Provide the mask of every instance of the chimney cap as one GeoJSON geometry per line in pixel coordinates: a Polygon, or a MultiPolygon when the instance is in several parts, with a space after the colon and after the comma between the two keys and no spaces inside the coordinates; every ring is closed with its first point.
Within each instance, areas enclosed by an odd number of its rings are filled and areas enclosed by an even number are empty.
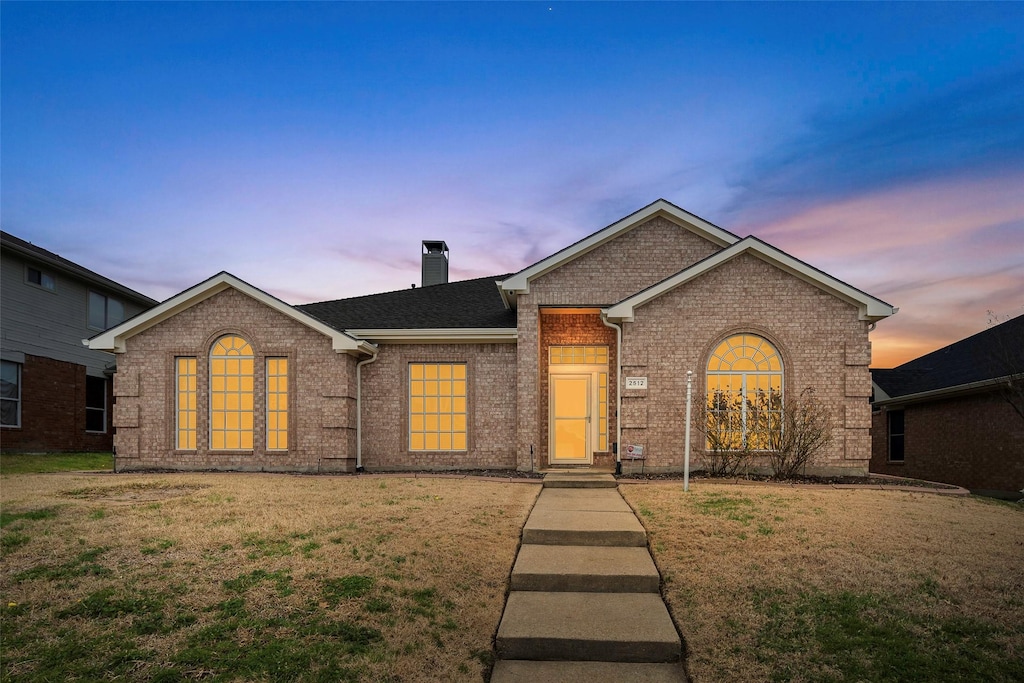
{"type": "Polygon", "coordinates": [[[441,240],[422,240],[422,246],[425,253],[447,253],[449,249],[445,241],[441,240]]]}

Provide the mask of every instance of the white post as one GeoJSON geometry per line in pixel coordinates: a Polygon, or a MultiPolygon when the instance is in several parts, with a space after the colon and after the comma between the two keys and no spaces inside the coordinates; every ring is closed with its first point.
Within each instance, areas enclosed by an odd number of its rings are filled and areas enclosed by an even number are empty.
{"type": "Polygon", "coordinates": [[[690,451],[691,423],[691,419],[692,371],[687,371],[686,413],[685,426],[684,473],[684,492],[688,491],[689,479],[690,451]]]}

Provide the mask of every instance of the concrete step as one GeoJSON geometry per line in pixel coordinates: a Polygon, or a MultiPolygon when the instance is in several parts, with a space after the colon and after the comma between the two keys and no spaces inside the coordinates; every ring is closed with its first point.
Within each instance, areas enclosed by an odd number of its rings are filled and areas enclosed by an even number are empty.
{"type": "Polygon", "coordinates": [[[617,489],[589,489],[551,488],[542,490],[534,509],[550,510],[577,511],[633,512],[626,503],[617,489]]]}
{"type": "Polygon", "coordinates": [[[621,546],[646,546],[646,533],[643,527],[632,512],[579,511],[571,510],[552,510],[535,507],[524,526],[522,544],[565,545],[621,546]]]}
{"type": "Polygon", "coordinates": [[[495,665],[491,678],[491,683],[685,683],[685,675],[681,664],[651,663],[575,662],[512,660],[499,660],[495,665]]]}
{"type": "Polygon", "coordinates": [[[647,547],[560,546],[551,545],[521,545],[511,576],[510,588],[514,591],[612,592],[659,593],[660,577],[647,547]]]}
{"type": "Polygon", "coordinates": [[[513,591],[509,595],[496,638],[497,659],[551,660],[556,661],[677,662],[681,656],[681,642],[660,595],[655,593],[610,593],[513,591]]]}
{"type": "Polygon", "coordinates": [[[613,475],[600,473],[586,472],[557,471],[547,473],[543,480],[543,487],[548,488],[615,488],[617,483],[613,475]]]}

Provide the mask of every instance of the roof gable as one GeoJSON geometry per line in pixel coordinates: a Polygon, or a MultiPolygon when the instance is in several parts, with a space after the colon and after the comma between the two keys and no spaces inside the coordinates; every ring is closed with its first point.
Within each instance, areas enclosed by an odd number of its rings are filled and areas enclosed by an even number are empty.
{"type": "Polygon", "coordinates": [[[222,272],[172,297],[152,308],[84,342],[92,349],[124,353],[126,340],[227,289],[233,289],[330,338],[335,352],[360,353],[372,353],[374,347],[366,341],[358,340],[347,334],[331,327],[322,321],[288,304],[226,272],[222,272]]]}
{"type": "Polygon", "coordinates": [[[743,254],[750,254],[814,286],[858,307],[860,319],[873,322],[894,314],[897,310],[890,305],[823,272],[752,236],[743,239],[662,281],[606,309],[605,314],[609,320],[629,322],[633,320],[635,309],[662,295],[743,254]]]}
{"type": "Polygon", "coordinates": [[[528,294],[531,281],[587,253],[646,222],[655,217],[663,217],[675,224],[696,234],[721,247],[736,243],[740,238],[734,234],[716,226],[678,207],[663,199],[662,198],[548,257],[510,276],[499,283],[504,296],[511,299],[520,294],[528,294]]]}

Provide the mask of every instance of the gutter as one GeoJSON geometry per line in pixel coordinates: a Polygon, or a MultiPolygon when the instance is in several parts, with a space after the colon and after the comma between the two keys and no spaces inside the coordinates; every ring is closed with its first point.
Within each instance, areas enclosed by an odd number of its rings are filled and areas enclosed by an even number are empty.
{"type": "Polygon", "coordinates": [[[612,323],[608,320],[606,311],[602,311],[600,314],[601,321],[605,326],[616,330],[616,425],[615,458],[616,465],[615,470],[616,474],[622,474],[621,455],[621,405],[622,383],[622,331],[621,324],[612,323]]]}
{"type": "Polygon", "coordinates": [[[981,380],[964,384],[893,397],[874,402],[873,406],[884,406],[898,404],[919,402],[950,395],[973,392],[978,392],[997,387],[1017,379],[1024,379],[1024,374],[1015,374],[985,380],[981,380]]]}
{"type": "Polygon", "coordinates": [[[363,472],[362,459],[361,402],[361,370],[363,366],[373,363],[378,359],[379,353],[379,349],[374,347],[370,358],[357,362],[356,367],[356,452],[356,472],[363,472]]]}

